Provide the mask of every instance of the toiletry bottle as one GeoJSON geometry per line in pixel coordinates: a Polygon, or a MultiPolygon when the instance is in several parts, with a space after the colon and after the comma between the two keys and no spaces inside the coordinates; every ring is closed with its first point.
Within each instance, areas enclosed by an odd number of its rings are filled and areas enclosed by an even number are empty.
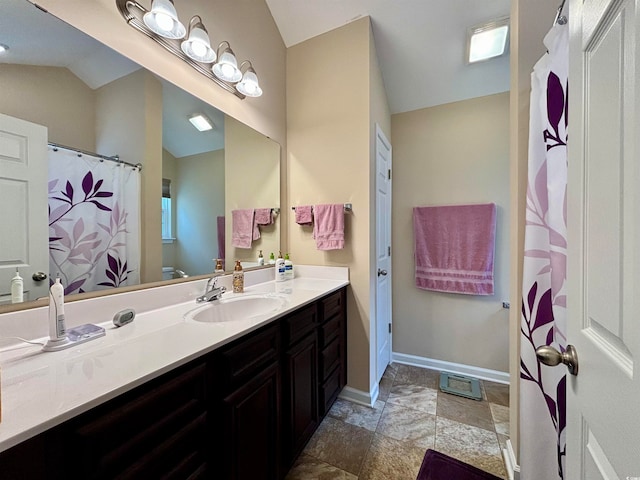
{"type": "Polygon", "coordinates": [[[234,269],[232,282],[233,286],[233,293],[243,293],[244,289],[244,273],[240,261],[236,259],[236,263],[234,269]]]}
{"type": "Polygon", "coordinates": [[[49,311],[49,324],[51,341],[57,342],[65,339],[66,337],[65,319],[64,310],[64,288],[58,275],[55,282],[50,288],[49,311]]]}
{"type": "Polygon", "coordinates": [[[277,259],[276,258],[275,269],[275,280],[278,281],[282,281],[286,280],[285,273],[285,262],[281,255],[281,253],[277,259]]]}
{"type": "Polygon", "coordinates": [[[215,259],[216,263],[215,266],[214,273],[224,273],[224,269],[222,265],[222,259],[218,259],[215,259]]]}
{"type": "Polygon", "coordinates": [[[285,279],[288,280],[293,279],[294,277],[293,264],[288,253],[286,253],[285,256],[284,260],[285,266],[285,279]]]}
{"type": "Polygon", "coordinates": [[[19,303],[23,302],[23,280],[21,276],[20,278],[19,272],[17,267],[15,276],[11,279],[11,303],[19,303]]]}
{"type": "Polygon", "coordinates": [[[264,257],[262,251],[262,250],[259,251],[258,260],[258,265],[260,266],[264,265],[264,257]]]}
{"type": "Polygon", "coordinates": [[[270,253],[269,262],[268,260],[269,265],[275,265],[276,261],[273,252],[270,253]]]}

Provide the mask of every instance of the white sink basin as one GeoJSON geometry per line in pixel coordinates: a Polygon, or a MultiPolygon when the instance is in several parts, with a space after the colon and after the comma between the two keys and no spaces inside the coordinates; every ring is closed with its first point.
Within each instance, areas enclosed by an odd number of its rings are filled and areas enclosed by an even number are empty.
{"type": "Polygon", "coordinates": [[[266,294],[262,295],[256,294],[238,294],[234,296],[223,297],[219,300],[212,301],[201,307],[195,309],[189,312],[185,316],[186,319],[201,322],[213,323],[245,320],[273,313],[285,306],[287,302],[284,298],[277,296],[266,294]]]}

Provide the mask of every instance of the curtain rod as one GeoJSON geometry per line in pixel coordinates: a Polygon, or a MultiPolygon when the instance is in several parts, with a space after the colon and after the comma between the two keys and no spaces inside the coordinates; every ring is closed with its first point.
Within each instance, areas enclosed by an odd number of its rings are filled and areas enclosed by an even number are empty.
{"type": "Polygon", "coordinates": [[[71,151],[76,152],[81,155],[83,154],[92,156],[100,159],[101,161],[106,160],[130,166],[140,171],[142,170],[142,163],[134,164],[121,160],[118,155],[111,156],[107,156],[99,154],[85,150],[56,143],[52,142],[48,142],[48,145],[52,147],[56,151],[61,148],[71,151]]]}

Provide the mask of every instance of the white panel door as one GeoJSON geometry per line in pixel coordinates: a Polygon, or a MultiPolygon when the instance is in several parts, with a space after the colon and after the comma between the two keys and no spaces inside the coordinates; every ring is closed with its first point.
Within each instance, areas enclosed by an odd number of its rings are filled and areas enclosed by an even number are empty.
{"type": "Polygon", "coordinates": [[[36,272],[49,272],[48,248],[47,129],[48,128],[5,115],[0,114],[0,204],[1,208],[0,263],[0,304],[10,303],[10,284],[17,267],[24,282],[24,301],[31,300],[48,295],[48,279],[36,283],[31,276],[36,272]]]}
{"type": "Polygon", "coordinates": [[[391,167],[391,145],[380,128],[376,124],[376,264],[377,268],[376,309],[376,381],[379,382],[391,358],[392,291],[391,270],[391,181],[390,177],[391,167]]]}
{"type": "Polygon", "coordinates": [[[640,56],[640,0],[572,0],[570,14],[568,235],[569,254],[568,341],[576,347],[579,360],[579,376],[570,376],[567,388],[567,473],[570,480],[623,480],[640,478],[640,56]]]}

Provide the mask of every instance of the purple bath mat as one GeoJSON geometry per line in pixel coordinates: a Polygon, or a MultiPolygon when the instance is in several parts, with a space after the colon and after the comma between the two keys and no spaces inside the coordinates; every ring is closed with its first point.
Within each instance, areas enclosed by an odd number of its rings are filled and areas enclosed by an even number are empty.
{"type": "Polygon", "coordinates": [[[416,480],[501,480],[500,478],[463,462],[436,451],[428,449],[426,452],[418,475],[416,480]]]}

